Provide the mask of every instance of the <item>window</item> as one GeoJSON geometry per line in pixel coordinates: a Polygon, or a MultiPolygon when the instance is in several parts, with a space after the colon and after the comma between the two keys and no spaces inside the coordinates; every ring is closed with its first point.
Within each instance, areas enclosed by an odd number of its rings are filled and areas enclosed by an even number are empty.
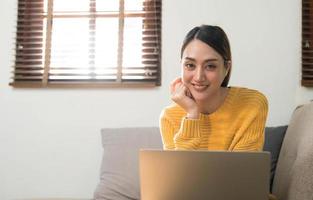
{"type": "Polygon", "coordinates": [[[311,87],[313,87],[313,0],[302,0],[302,78],[301,82],[302,86],[311,87]]]}
{"type": "Polygon", "coordinates": [[[18,10],[14,72],[13,81],[9,84],[15,87],[44,87],[59,86],[63,87],[72,86],[127,85],[145,85],[150,86],[160,85],[161,31],[161,0],[18,0],[18,10]]]}

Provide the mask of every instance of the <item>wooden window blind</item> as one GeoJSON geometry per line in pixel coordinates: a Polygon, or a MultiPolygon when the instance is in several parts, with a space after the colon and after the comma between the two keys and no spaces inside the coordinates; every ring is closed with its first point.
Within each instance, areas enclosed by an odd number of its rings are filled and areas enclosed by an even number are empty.
{"type": "Polygon", "coordinates": [[[311,87],[313,87],[313,0],[302,0],[302,78],[301,82],[302,86],[311,87]]]}
{"type": "Polygon", "coordinates": [[[130,85],[159,86],[161,81],[161,0],[18,0],[18,9],[15,58],[15,63],[11,85],[15,87],[44,87],[59,86],[63,87],[72,86],[98,86],[107,85],[111,86],[130,85]]]}

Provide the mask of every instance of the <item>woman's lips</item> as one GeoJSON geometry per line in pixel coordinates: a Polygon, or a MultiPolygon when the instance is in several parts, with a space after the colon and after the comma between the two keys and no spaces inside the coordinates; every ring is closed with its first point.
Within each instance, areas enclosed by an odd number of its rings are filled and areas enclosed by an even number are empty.
{"type": "Polygon", "coordinates": [[[200,84],[192,84],[193,87],[196,91],[201,92],[207,89],[208,85],[200,84]]]}

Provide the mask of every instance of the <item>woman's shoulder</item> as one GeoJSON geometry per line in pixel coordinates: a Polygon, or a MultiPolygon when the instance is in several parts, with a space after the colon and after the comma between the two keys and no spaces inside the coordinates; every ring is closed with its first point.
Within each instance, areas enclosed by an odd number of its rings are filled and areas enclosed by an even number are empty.
{"type": "Polygon", "coordinates": [[[162,111],[161,116],[178,117],[180,117],[186,115],[186,111],[181,107],[175,103],[173,103],[165,107],[162,111]]]}
{"type": "Polygon", "coordinates": [[[230,93],[232,94],[231,96],[233,97],[233,101],[237,102],[238,104],[242,104],[246,106],[256,106],[256,108],[263,107],[268,107],[268,102],[266,96],[261,92],[255,89],[253,89],[242,87],[230,87],[230,93]]]}
{"type": "Polygon", "coordinates": [[[261,92],[255,89],[248,88],[244,87],[241,87],[231,86],[230,89],[232,91],[235,93],[239,94],[242,97],[253,97],[257,98],[266,99],[266,96],[261,92]]]}

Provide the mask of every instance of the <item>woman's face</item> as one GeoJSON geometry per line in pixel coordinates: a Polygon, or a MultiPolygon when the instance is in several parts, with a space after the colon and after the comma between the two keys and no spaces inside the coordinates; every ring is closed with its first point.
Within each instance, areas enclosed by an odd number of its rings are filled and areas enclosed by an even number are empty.
{"type": "Polygon", "coordinates": [[[221,55],[208,45],[200,40],[194,39],[187,45],[183,52],[182,59],[182,78],[183,82],[190,91],[192,95],[195,100],[206,100],[211,98],[215,96],[219,91],[222,83],[227,73],[226,68],[224,64],[224,60],[221,55]]]}

